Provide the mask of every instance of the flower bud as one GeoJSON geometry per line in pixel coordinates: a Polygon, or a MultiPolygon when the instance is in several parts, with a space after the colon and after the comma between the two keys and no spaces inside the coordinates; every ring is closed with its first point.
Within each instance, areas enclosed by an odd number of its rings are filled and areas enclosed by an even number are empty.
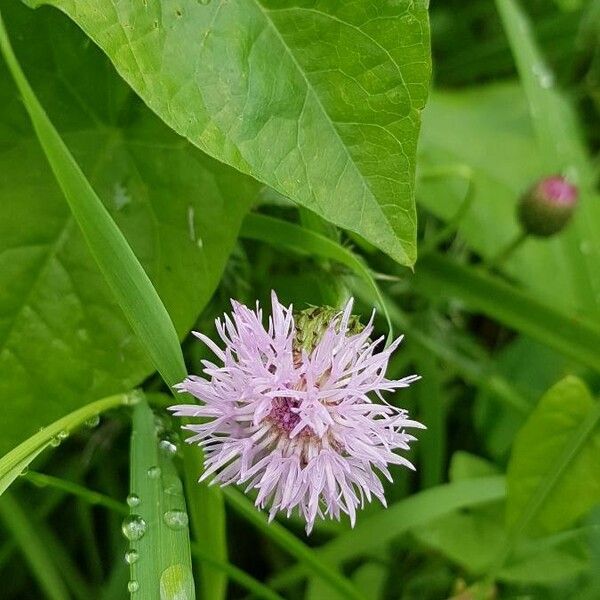
{"type": "Polygon", "coordinates": [[[575,209],[578,199],[578,188],[559,175],[554,175],[540,180],[525,194],[521,198],[518,208],[519,219],[525,232],[532,235],[542,237],[549,237],[561,231],[569,221],[575,209]]]}
{"type": "MultiPolygon", "coordinates": [[[[322,306],[320,307],[311,307],[298,312],[294,314],[294,318],[296,327],[296,334],[294,345],[296,351],[306,350],[309,354],[319,342],[327,329],[335,319],[340,317],[340,310],[329,306],[322,306]]],[[[348,324],[347,335],[353,335],[362,331],[364,327],[360,322],[359,316],[351,315],[348,324]]]]}

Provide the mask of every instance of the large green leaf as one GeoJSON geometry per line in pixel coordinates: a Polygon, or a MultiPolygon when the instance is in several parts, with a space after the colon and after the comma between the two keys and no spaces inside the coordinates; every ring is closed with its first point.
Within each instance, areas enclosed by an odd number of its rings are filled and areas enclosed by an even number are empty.
{"type": "Polygon", "coordinates": [[[541,399],[538,405],[516,438],[507,473],[507,524],[517,531],[530,527],[534,531],[556,531],[567,527],[600,501],[600,404],[592,398],[584,383],[574,377],[567,377],[551,388],[541,399]]]}
{"type": "MultiPolygon", "coordinates": [[[[45,9],[36,13],[14,4],[2,11],[15,43],[15,50],[34,87],[65,140],[149,274],[181,335],[185,333],[214,290],[243,215],[256,188],[254,183],[210,159],[165,128],[112,72],[109,63],[72,25],[45,9]]],[[[151,364],[132,332],[89,253],[36,140],[4,66],[0,64],[0,134],[0,291],[0,402],[11,405],[2,418],[0,452],[4,452],[48,422],[85,403],[135,385],[152,372],[151,364]]]]}
{"type": "Polygon", "coordinates": [[[176,3],[129,0],[116,3],[109,0],[28,0],[29,5],[52,4],[70,15],[107,54],[121,75],[162,119],[204,151],[267,184],[338,225],[358,233],[402,263],[410,266],[416,258],[413,191],[416,147],[421,111],[426,99],[430,71],[428,18],[425,0],[400,0],[396,2],[333,2],[306,0],[240,0],[214,1],[182,0],[176,3]]]}

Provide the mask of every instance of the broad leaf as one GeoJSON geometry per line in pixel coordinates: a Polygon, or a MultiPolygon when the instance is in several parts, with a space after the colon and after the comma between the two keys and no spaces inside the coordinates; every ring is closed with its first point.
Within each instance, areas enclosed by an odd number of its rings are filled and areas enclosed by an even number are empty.
{"type": "MultiPolygon", "coordinates": [[[[255,184],[207,157],[173,134],[156,119],[112,72],[108,63],[72,25],[46,9],[37,13],[12,5],[2,12],[15,43],[15,50],[37,93],[83,170],[128,239],[154,283],[181,336],[186,333],[216,285],[249,200],[257,190],[255,184]]],[[[0,401],[11,404],[1,423],[0,453],[39,428],[83,403],[138,385],[153,370],[93,261],[32,132],[4,64],[0,66],[0,103],[3,107],[0,123],[3,140],[0,152],[0,401]]]]}
{"type": "Polygon", "coordinates": [[[156,113],[175,130],[209,154],[266,183],[288,197],[338,225],[358,233],[403,264],[412,265],[416,257],[415,215],[413,198],[415,157],[421,110],[426,100],[430,70],[427,2],[408,0],[393,2],[315,2],[311,0],[237,0],[206,2],[194,0],[166,3],[159,0],[114,2],[107,0],[28,0],[29,5],[52,4],[69,14],[106,53],[122,76],[156,113]]]}
{"type": "Polygon", "coordinates": [[[535,532],[551,532],[566,528],[600,501],[600,404],[592,398],[586,386],[576,377],[567,377],[548,390],[516,438],[507,473],[507,522],[509,527],[520,529],[530,527],[535,532]]]}

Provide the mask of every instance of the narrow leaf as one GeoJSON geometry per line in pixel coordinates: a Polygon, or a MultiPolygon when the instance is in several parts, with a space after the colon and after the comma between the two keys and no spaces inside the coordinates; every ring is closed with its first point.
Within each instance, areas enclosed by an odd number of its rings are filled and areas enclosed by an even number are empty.
{"type": "Polygon", "coordinates": [[[21,69],[13,52],[1,16],[0,19],[0,48],[20,92],[41,145],[96,261],[132,327],[144,345],[154,364],[169,385],[173,385],[185,377],[186,371],[178,338],[170,318],[149,279],[130,247],[50,121],[35,95],[21,69]]]}
{"type": "Polygon", "coordinates": [[[123,532],[130,541],[129,549],[127,554],[131,575],[129,587],[130,592],[139,592],[138,596],[166,600],[191,600],[195,599],[187,513],[182,485],[174,466],[170,452],[160,450],[157,435],[154,415],[143,397],[134,407],[130,465],[131,473],[130,494],[128,498],[130,513],[123,523],[123,532]]]}
{"type": "Polygon", "coordinates": [[[0,518],[7,529],[12,535],[20,548],[40,586],[44,591],[49,600],[66,600],[70,597],[60,573],[49,555],[45,546],[38,537],[34,526],[27,517],[23,509],[10,494],[6,494],[0,500],[0,518]]]}
{"type": "Polygon", "coordinates": [[[568,316],[536,300],[527,294],[502,280],[473,267],[465,266],[440,255],[430,255],[420,260],[415,285],[425,288],[439,297],[453,297],[464,301],[470,308],[481,311],[509,327],[526,334],[593,369],[600,370],[600,331],[597,326],[574,316],[568,316]]]}
{"type": "Polygon", "coordinates": [[[23,442],[0,459],[0,494],[2,494],[39,454],[45,449],[51,446],[56,445],[74,429],[105,411],[131,402],[131,396],[124,394],[119,394],[89,404],[49,425],[23,442]]]}
{"type": "MultiPolygon", "coordinates": [[[[373,516],[360,522],[355,529],[339,536],[316,551],[317,558],[323,564],[338,566],[345,561],[362,556],[387,543],[410,530],[460,508],[473,506],[505,498],[505,479],[500,476],[493,476],[447,484],[425,490],[392,505],[386,510],[379,512],[373,516]]],[[[297,566],[274,578],[272,584],[278,588],[288,585],[306,576],[308,572],[301,566],[297,566]]]]}
{"type": "Polygon", "coordinates": [[[389,337],[393,336],[393,328],[385,301],[369,269],[359,257],[349,250],[328,237],[284,220],[268,216],[251,213],[244,220],[240,234],[243,237],[257,240],[286,248],[302,254],[315,255],[335,261],[344,265],[365,281],[384,314],[388,325],[389,337]]]}

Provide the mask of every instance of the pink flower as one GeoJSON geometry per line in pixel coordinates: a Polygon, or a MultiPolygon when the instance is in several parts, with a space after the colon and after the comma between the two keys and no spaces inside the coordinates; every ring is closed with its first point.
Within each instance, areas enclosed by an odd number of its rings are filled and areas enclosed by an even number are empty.
{"type": "Polygon", "coordinates": [[[421,424],[408,418],[407,412],[387,404],[380,393],[406,387],[420,377],[412,375],[399,380],[386,380],[385,373],[390,356],[402,341],[400,337],[386,349],[376,352],[383,338],[371,342],[373,316],[366,327],[359,327],[351,313],[353,302],[349,301],[342,312],[312,309],[294,317],[291,307],[285,308],[272,293],[272,315],[265,330],[262,322],[262,309],[254,311],[232,300],[233,314],[216,321],[217,330],[225,345],[224,351],[203,334],[195,333],[217,356],[223,367],[203,360],[204,377],[190,376],[176,387],[202,401],[202,405],[181,405],[170,407],[176,416],[204,418],[206,422],[184,426],[195,434],[186,441],[204,447],[206,469],[199,480],[210,478],[222,485],[236,483],[257,490],[256,507],[269,506],[270,520],[281,510],[289,516],[295,508],[306,521],[307,534],[311,532],[316,516],[339,519],[342,512],[348,514],[354,526],[357,508],[375,496],[385,505],[384,490],[376,471],[392,481],[388,465],[393,464],[414,468],[408,460],[394,452],[408,449],[413,436],[405,432],[405,428],[424,428],[421,424]],[[382,402],[374,402],[371,393],[382,402]]]}

